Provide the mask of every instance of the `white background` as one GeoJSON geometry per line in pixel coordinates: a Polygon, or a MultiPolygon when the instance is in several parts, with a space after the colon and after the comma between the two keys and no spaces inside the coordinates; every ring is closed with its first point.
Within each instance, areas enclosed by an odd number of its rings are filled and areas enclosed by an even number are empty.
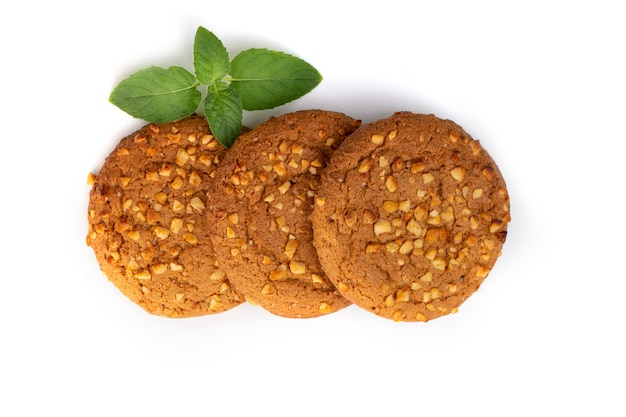
{"type": "Polygon", "coordinates": [[[0,416],[220,415],[329,416],[409,415],[442,416],[625,415],[626,359],[624,296],[625,290],[624,154],[626,102],[625,15],[617,1],[560,2],[410,1],[184,1],[73,2],[64,0],[14,3],[0,14],[2,126],[0,228],[0,416]],[[147,65],[182,65],[192,69],[192,38],[199,24],[216,33],[233,55],[249,47],[267,47],[298,55],[315,66],[325,80],[307,97],[272,111],[246,115],[246,123],[253,127],[269,115],[313,107],[342,111],[367,123],[400,110],[430,113],[457,121],[493,155],[505,177],[511,194],[512,220],[502,256],[481,289],[454,314],[428,323],[397,323],[376,317],[354,306],[324,318],[304,320],[282,319],[247,304],[216,316],[179,320],[152,317],[126,299],[104,278],[86,241],[87,173],[97,170],[119,139],[143,125],[107,102],[109,93],[122,78],[147,65]]]}

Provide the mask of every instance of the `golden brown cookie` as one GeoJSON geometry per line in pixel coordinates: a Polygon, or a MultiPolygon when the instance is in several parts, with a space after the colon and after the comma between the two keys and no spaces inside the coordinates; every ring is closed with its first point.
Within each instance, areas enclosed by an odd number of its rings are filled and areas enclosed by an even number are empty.
{"type": "Polygon", "coordinates": [[[343,114],[329,111],[313,110],[297,112],[270,119],[251,131],[240,136],[225,157],[216,172],[215,180],[211,186],[210,211],[216,217],[209,222],[212,240],[220,261],[220,267],[230,278],[233,284],[248,300],[279,316],[297,318],[314,317],[337,311],[349,304],[323,274],[313,243],[310,217],[321,171],[327,163],[332,152],[361,123],[343,114]]]}
{"type": "Polygon", "coordinates": [[[207,235],[207,191],[219,162],[227,152],[211,134],[205,118],[194,115],[177,122],[166,124],[150,124],[123,139],[106,159],[91,189],[88,211],[89,230],[86,243],[93,249],[102,270],[123,294],[152,314],[170,317],[196,316],[225,311],[243,302],[244,297],[232,288],[223,271],[215,266],[216,260],[212,245],[207,235]]]}
{"type": "Polygon", "coordinates": [[[313,213],[314,238],[320,262],[327,275],[343,295],[354,303],[380,316],[398,321],[427,321],[455,311],[478,288],[494,266],[506,237],[507,225],[510,221],[509,198],[503,178],[496,164],[480,144],[455,123],[432,116],[403,112],[362,127],[345,140],[333,155],[329,164],[323,173],[313,213]]]}

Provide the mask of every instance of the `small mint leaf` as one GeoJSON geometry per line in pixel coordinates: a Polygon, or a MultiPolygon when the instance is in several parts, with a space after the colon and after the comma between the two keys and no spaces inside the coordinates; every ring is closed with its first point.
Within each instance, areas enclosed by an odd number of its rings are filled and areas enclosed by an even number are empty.
{"type": "Polygon", "coordinates": [[[220,80],[230,72],[230,63],[228,53],[221,41],[211,32],[201,26],[197,30],[194,42],[194,66],[197,79],[203,84],[209,84],[215,81],[220,80]]]}
{"type": "Polygon", "coordinates": [[[270,109],[294,100],[308,93],[321,82],[322,76],[313,66],[298,58],[282,52],[253,48],[241,52],[232,60],[230,74],[232,78],[231,85],[237,92],[241,98],[244,110],[255,110],[270,109]]]}
{"type": "Polygon", "coordinates": [[[193,74],[181,67],[174,66],[166,69],[161,67],[153,66],[134,73],[119,83],[112,92],[109,98],[110,102],[132,116],[144,120],[155,123],[165,123],[181,119],[195,112],[201,100],[201,94],[197,88],[198,84],[193,74]]]}
{"type": "Polygon", "coordinates": [[[204,113],[207,119],[212,133],[219,142],[229,149],[240,134],[243,117],[243,113],[241,99],[235,90],[227,84],[223,83],[216,83],[208,87],[207,95],[204,101],[204,113]]]}

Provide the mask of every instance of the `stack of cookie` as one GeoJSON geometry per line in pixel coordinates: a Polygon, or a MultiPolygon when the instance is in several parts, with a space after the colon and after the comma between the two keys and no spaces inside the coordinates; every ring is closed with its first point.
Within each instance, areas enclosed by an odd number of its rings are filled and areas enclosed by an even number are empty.
{"type": "Polygon", "coordinates": [[[309,110],[273,117],[254,129],[243,133],[228,151],[213,138],[205,119],[196,115],[174,123],[147,126],[120,141],[93,180],[88,213],[89,229],[87,240],[106,275],[127,297],[151,313],[169,317],[186,317],[222,312],[247,301],[281,317],[306,318],[329,314],[353,303],[382,317],[400,321],[426,321],[454,312],[481,285],[499,257],[510,219],[507,187],[494,161],[481,146],[455,123],[428,115],[401,112],[367,125],[337,111],[309,110]]]}

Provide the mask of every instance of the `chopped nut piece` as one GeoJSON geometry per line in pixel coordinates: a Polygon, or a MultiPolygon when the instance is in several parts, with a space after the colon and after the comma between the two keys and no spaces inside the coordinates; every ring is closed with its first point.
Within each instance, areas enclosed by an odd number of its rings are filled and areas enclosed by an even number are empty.
{"type": "Polygon", "coordinates": [[[96,176],[95,174],[90,172],[88,175],[87,180],[87,185],[89,186],[93,186],[95,182],[96,178],[96,176]]]}
{"type": "Polygon", "coordinates": [[[407,224],[406,229],[408,232],[414,235],[419,237],[422,233],[422,229],[420,225],[415,219],[411,219],[407,224]]]}
{"type": "Polygon", "coordinates": [[[429,218],[427,219],[427,223],[431,225],[437,225],[441,224],[441,217],[438,211],[439,210],[432,210],[429,214],[429,218]]]}
{"type": "Polygon", "coordinates": [[[296,143],[293,143],[291,146],[291,152],[295,154],[302,154],[304,149],[302,146],[296,143]]]}
{"type": "Polygon", "coordinates": [[[269,284],[265,284],[262,289],[261,292],[263,295],[267,295],[274,294],[276,291],[275,287],[271,284],[267,283],[269,284]]]}
{"type": "Polygon", "coordinates": [[[393,193],[394,192],[396,191],[398,186],[397,182],[393,176],[388,176],[385,181],[385,186],[388,191],[393,193]]]}
{"type": "Polygon", "coordinates": [[[145,179],[151,181],[159,181],[159,174],[155,171],[151,170],[147,170],[145,173],[145,179]]]}
{"type": "Polygon", "coordinates": [[[160,263],[152,266],[152,272],[157,275],[165,273],[167,270],[167,265],[162,263],[160,263]]]}
{"type": "Polygon", "coordinates": [[[390,201],[388,200],[383,202],[382,207],[383,210],[389,213],[395,212],[399,207],[399,203],[396,201],[390,201]]]}
{"type": "Polygon", "coordinates": [[[401,302],[406,302],[410,300],[410,292],[407,290],[402,289],[398,289],[396,292],[396,301],[401,302]]]}
{"type": "Polygon", "coordinates": [[[490,272],[490,268],[483,266],[478,266],[478,267],[475,274],[478,278],[486,278],[490,272]]]}
{"type": "Polygon", "coordinates": [[[326,199],[325,197],[317,197],[315,201],[317,206],[322,207],[325,205],[326,199]]]}
{"type": "MultiPolygon", "coordinates": [[[[181,134],[180,133],[176,134],[169,133],[168,135],[167,133],[167,137],[171,142],[175,143],[179,143],[181,138],[181,134]]],[[[176,131],[175,133],[177,133],[176,131]]]]}
{"type": "Polygon", "coordinates": [[[284,195],[289,189],[291,186],[291,182],[289,181],[285,181],[284,183],[279,186],[278,187],[279,192],[284,195]]]}
{"type": "Polygon", "coordinates": [[[170,185],[173,188],[171,189],[177,190],[181,188],[184,184],[183,179],[180,177],[176,177],[172,182],[170,185]]]}
{"type": "Polygon", "coordinates": [[[284,252],[287,257],[291,260],[293,257],[298,246],[298,241],[294,239],[289,239],[286,245],[284,252]]]}
{"type": "Polygon", "coordinates": [[[224,307],[224,304],[223,304],[216,295],[215,297],[211,298],[209,302],[209,309],[214,310],[220,309],[220,308],[224,307]]]}
{"type": "Polygon", "coordinates": [[[412,282],[410,286],[411,290],[416,291],[421,289],[423,287],[417,282],[412,282]]]}
{"type": "Polygon", "coordinates": [[[222,271],[218,269],[219,270],[215,270],[209,275],[209,279],[213,281],[220,281],[225,278],[225,273],[222,271]]]}
{"type": "Polygon", "coordinates": [[[399,202],[398,209],[399,210],[406,213],[410,211],[410,208],[411,204],[410,200],[404,200],[399,202]]]}
{"type": "Polygon", "coordinates": [[[186,233],[183,235],[183,239],[187,242],[191,244],[196,244],[198,243],[198,239],[195,234],[191,233],[186,233]]]}
{"type": "Polygon", "coordinates": [[[156,226],[154,229],[155,234],[157,237],[158,238],[162,240],[166,239],[169,237],[170,231],[167,229],[160,226],[156,226]]]}
{"type": "Polygon", "coordinates": [[[304,262],[296,261],[295,260],[291,260],[289,264],[289,268],[292,273],[297,275],[306,273],[306,266],[304,262]]]}
{"type": "Polygon", "coordinates": [[[413,162],[410,167],[410,172],[413,174],[419,173],[425,169],[425,163],[421,162],[413,162]]]}
{"type": "Polygon", "coordinates": [[[409,240],[405,241],[404,241],[400,247],[399,250],[400,253],[406,255],[412,252],[414,247],[413,241],[409,240]]]}
{"type": "Polygon", "coordinates": [[[384,141],[384,136],[379,134],[375,134],[371,136],[371,140],[373,144],[377,145],[381,145],[384,141]]]}
{"type": "Polygon", "coordinates": [[[400,249],[400,245],[395,242],[388,242],[385,246],[387,252],[392,253],[396,253],[400,249]]]}
{"type": "Polygon", "coordinates": [[[436,241],[439,237],[439,229],[433,228],[435,229],[428,229],[425,236],[424,237],[425,242],[428,243],[432,243],[436,241]]]}
{"type": "Polygon", "coordinates": [[[287,274],[286,272],[287,268],[287,266],[283,264],[281,264],[274,270],[270,272],[269,277],[272,280],[280,280],[286,278],[287,274]]]}
{"type": "Polygon", "coordinates": [[[202,182],[202,180],[201,176],[195,171],[191,173],[189,177],[189,183],[195,187],[199,187],[202,182]]]}
{"type": "Polygon", "coordinates": [[[198,197],[193,197],[190,201],[190,206],[195,210],[199,212],[201,212],[206,208],[204,202],[198,197]]]}
{"type": "Polygon", "coordinates": [[[349,211],[345,213],[344,218],[345,225],[351,228],[356,224],[357,218],[357,214],[353,211],[349,211]]]}
{"type": "Polygon", "coordinates": [[[360,164],[358,170],[359,173],[365,173],[369,171],[371,167],[371,159],[369,158],[365,158],[360,164]]]}
{"type": "Polygon", "coordinates": [[[164,204],[167,200],[167,194],[163,192],[160,192],[156,194],[156,198],[157,200],[160,204],[164,204]]]}
{"type": "Polygon", "coordinates": [[[426,173],[422,175],[422,177],[423,183],[426,185],[432,182],[435,178],[435,176],[431,173],[426,173]]]}
{"type": "Polygon", "coordinates": [[[179,149],[177,153],[175,161],[178,166],[182,166],[186,164],[189,159],[189,154],[183,149],[179,149]]]}
{"type": "Polygon", "coordinates": [[[139,231],[129,231],[128,234],[129,238],[134,241],[137,242],[140,240],[140,236],[141,236],[139,231]]]}
{"type": "Polygon", "coordinates": [[[402,321],[402,320],[404,316],[404,312],[401,310],[396,310],[393,315],[393,320],[396,322],[402,321]]]}
{"type": "Polygon", "coordinates": [[[391,294],[387,296],[384,301],[386,306],[388,307],[392,307],[393,306],[395,302],[394,296],[395,295],[391,294]]]}
{"type": "Polygon", "coordinates": [[[382,219],[380,219],[374,223],[374,232],[377,236],[382,234],[385,233],[391,232],[391,224],[388,220],[382,219]]]}
{"type": "Polygon", "coordinates": [[[174,200],[172,203],[172,210],[176,212],[182,211],[185,207],[179,200],[174,200]]]}
{"type": "Polygon", "coordinates": [[[465,169],[462,167],[455,167],[450,171],[450,175],[457,181],[459,182],[463,181],[463,180],[465,176],[465,169]]]}
{"type": "Polygon", "coordinates": [[[441,212],[440,216],[443,221],[446,222],[454,220],[454,212],[452,206],[449,206],[445,211],[441,212]]]}
{"type": "Polygon", "coordinates": [[[170,267],[171,271],[175,272],[179,272],[183,270],[183,266],[179,264],[174,263],[170,263],[170,267]]]}
{"type": "Polygon", "coordinates": [[[332,308],[331,305],[325,302],[322,302],[319,307],[319,311],[324,314],[328,314],[332,312],[332,308]]]}
{"type": "Polygon", "coordinates": [[[322,275],[317,274],[313,274],[311,275],[312,281],[313,283],[320,284],[324,283],[324,279],[322,275]]]}
{"type": "Polygon", "coordinates": [[[432,281],[433,273],[431,272],[426,272],[425,274],[418,278],[423,282],[430,282],[432,281]]]}
{"type": "Polygon", "coordinates": [[[227,217],[230,222],[235,225],[237,225],[239,222],[239,214],[236,212],[232,212],[234,213],[230,213],[227,217]]]}
{"type": "Polygon", "coordinates": [[[494,233],[501,229],[503,226],[503,222],[499,220],[497,220],[490,224],[489,231],[492,233],[494,233]]]}
{"type": "Polygon", "coordinates": [[[381,246],[380,244],[374,243],[370,243],[366,245],[365,251],[367,254],[380,252],[381,246]]]}
{"type": "Polygon", "coordinates": [[[149,271],[148,270],[144,270],[140,272],[139,271],[136,275],[135,273],[134,276],[136,279],[143,280],[149,280],[151,279],[151,275],[149,271]]]}
{"type": "Polygon", "coordinates": [[[286,169],[284,162],[280,161],[282,162],[278,162],[273,165],[272,166],[273,171],[279,176],[285,176],[287,172],[286,169]]]}
{"type": "Polygon", "coordinates": [[[374,224],[378,218],[377,214],[376,214],[370,210],[364,208],[363,213],[363,223],[367,225],[368,224],[374,224]]]}
{"type": "Polygon", "coordinates": [[[161,217],[159,213],[152,209],[148,209],[146,215],[146,219],[149,224],[154,224],[159,221],[161,217]]]}

